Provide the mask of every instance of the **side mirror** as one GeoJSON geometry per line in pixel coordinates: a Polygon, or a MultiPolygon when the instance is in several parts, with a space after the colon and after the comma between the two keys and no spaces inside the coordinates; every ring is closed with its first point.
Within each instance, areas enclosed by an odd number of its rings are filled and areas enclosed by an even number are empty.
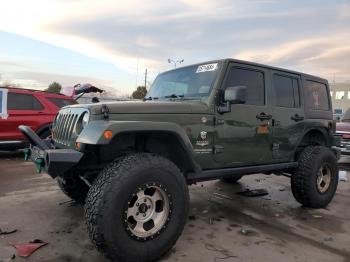
{"type": "Polygon", "coordinates": [[[226,113],[231,111],[231,104],[244,104],[246,101],[246,86],[234,86],[230,87],[227,87],[224,93],[224,102],[227,102],[224,104],[219,106],[218,108],[218,112],[221,114],[226,113]]]}
{"type": "Polygon", "coordinates": [[[224,100],[225,102],[229,102],[232,104],[244,104],[246,101],[246,86],[234,86],[226,88],[224,95],[224,100]]]}

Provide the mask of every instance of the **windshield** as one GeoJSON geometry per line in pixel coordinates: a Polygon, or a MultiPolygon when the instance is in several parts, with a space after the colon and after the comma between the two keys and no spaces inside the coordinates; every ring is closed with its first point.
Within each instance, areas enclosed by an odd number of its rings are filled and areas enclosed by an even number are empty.
{"type": "Polygon", "coordinates": [[[175,98],[184,99],[206,99],[209,95],[219,70],[221,64],[218,62],[214,63],[200,65],[196,65],[182,68],[163,73],[157,76],[148,93],[145,99],[151,100],[152,99],[177,99],[175,98]]]}

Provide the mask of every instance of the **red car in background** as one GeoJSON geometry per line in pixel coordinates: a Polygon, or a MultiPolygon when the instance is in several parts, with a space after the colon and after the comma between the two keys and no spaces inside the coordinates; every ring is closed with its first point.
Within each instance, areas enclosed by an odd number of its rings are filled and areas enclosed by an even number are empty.
{"type": "Polygon", "coordinates": [[[348,109],[344,114],[341,120],[341,121],[336,123],[336,135],[341,138],[340,139],[341,145],[341,149],[343,154],[350,155],[350,109],[348,109]]]}
{"type": "Polygon", "coordinates": [[[0,119],[0,149],[16,149],[25,147],[27,143],[26,139],[18,129],[18,125],[28,125],[42,138],[46,138],[50,136],[50,127],[54,119],[56,114],[60,109],[62,107],[67,105],[76,104],[76,101],[71,97],[60,94],[48,93],[49,92],[17,88],[8,88],[7,103],[8,119],[0,119]]]}

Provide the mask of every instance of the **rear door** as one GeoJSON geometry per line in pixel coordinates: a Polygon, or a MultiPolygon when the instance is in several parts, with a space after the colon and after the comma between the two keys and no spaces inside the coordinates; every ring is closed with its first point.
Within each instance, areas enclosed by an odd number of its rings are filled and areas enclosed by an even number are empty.
{"type": "Polygon", "coordinates": [[[275,162],[280,162],[289,161],[293,156],[295,148],[299,140],[303,133],[304,127],[304,107],[301,89],[301,75],[288,73],[281,71],[271,70],[272,77],[271,78],[274,96],[273,117],[273,135],[272,154],[275,162]]]}
{"type": "Polygon", "coordinates": [[[38,99],[31,94],[25,94],[23,93],[10,91],[8,94],[8,112],[9,116],[5,122],[4,120],[4,127],[1,132],[1,139],[10,140],[23,140],[24,138],[20,131],[18,129],[18,125],[25,125],[29,126],[35,130],[39,127],[43,121],[43,116],[45,119],[45,109],[38,99]]]}

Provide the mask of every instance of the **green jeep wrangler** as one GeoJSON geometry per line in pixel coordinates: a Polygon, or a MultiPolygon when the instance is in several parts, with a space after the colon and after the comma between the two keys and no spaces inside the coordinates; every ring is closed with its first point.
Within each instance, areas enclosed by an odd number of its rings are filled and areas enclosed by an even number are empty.
{"type": "Polygon", "coordinates": [[[187,185],[201,181],[219,179],[231,183],[238,181],[242,176],[255,173],[290,175],[292,192],[296,200],[306,207],[317,208],[325,207],[332,199],[336,191],[338,182],[337,150],[334,146],[335,124],[332,119],[332,109],[328,82],[318,77],[264,65],[231,59],[225,59],[188,66],[161,73],[155,80],[143,101],[117,102],[67,106],[57,114],[52,130],[52,141],[40,140],[27,126],[20,126],[20,130],[28,137],[32,145],[26,153],[35,163],[40,172],[42,168],[57,181],[63,192],[76,201],[85,203],[85,217],[90,238],[100,251],[113,260],[122,261],[153,261],[165,254],[175,243],[180,235],[188,218],[189,204],[189,193],[187,185]]]}

